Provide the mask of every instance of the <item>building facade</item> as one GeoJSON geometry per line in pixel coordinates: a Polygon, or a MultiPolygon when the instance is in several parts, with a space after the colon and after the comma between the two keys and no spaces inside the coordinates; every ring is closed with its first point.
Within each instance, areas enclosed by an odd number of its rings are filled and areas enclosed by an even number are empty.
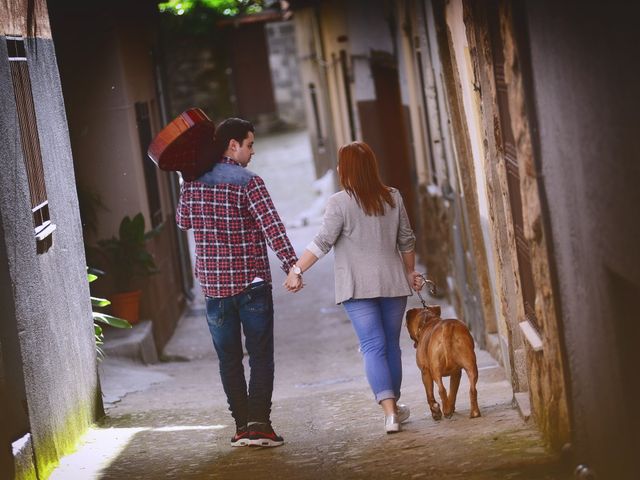
{"type": "MultiPolygon", "coordinates": [[[[151,277],[138,279],[135,287],[143,289],[140,315],[142,320],[150,320],[157,349],[161,351],[171,336],[185,306],[193,283],[186,236],[175,227],[174,213],[179,189],[176,174],[160,171],[145,153],[155,134],[170,121],[164,99],[165,84],[161,62],[157,3],[152,1],[134,2],[114,1],[107,5],[90,2],[75,3],[53,0],[48,5],[60,71],[73,153],[78,189],[96,194],[104,207],[97,210],[95,232],[85,231],[86,243],[94,246],[98,240],[117,235],[120,223],[124,216],[132,217],[141,212],[145,219],[147,231],[160,226],[160,233],[148,242],[148,248],[153,255],[160,273],[151,277]]],[[[109,271],[96,285],[102,284],[103,296],[108,297],[111,291],[109,271]]]]}
{"type": "Polygon", "coordinates": [[[74,449],[79,438],[102,411],[97,369],[91,306],[71,149],[57,62],[45,1],[17,1],[0,4],[0,130],[2,134],[0,189],[0,418],[0,471],[3,478],[46,478],[62,456],[74,449]]]}
{"type": "Polygon", "coordinates": [[[639,364],[635,347],[640,338],[632,301],[640,291],[639,260],[640,231],[627,212],[638,203],[638,136],[633,134],[639,95],[633,84],[639,66],[632,59],[639,32],[632,26],[639,9],[631,3],[567,2],[487,0],[319,1],[292,1],[303,84],[321,86],[304,92],[318,169],[334,166],[336,147],[354,139],[366,140],[375,148],[386,183],[400,187],[413,210],[412,221],[418,233],[418,250],[427,270],[469,326],[478,345],[489,350],[505,368],[513,388],[514,400],[524,417],[535,422],[552,450],[564,451],[570,469],[582,464],[599,478],[633,478],[633,445],[638,445],[639,416],[631,405],[634,366],[639,364]]]}

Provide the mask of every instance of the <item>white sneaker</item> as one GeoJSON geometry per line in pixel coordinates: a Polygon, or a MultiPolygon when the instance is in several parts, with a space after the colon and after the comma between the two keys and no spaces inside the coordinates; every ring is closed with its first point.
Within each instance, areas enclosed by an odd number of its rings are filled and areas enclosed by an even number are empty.
{"type": "Polygon", "coordinates": [[[400,431],[401,430],[400,423],[398,419],[398,416],[394,414],[390,415],[385,415],[385,429],[386,433],[395,433],[400,431]]]}
{"type": "Polygon", "coordinates": [[[410,411],[409,407],[403,404],[397,404],[397,413],[398,421],[399,423],[403,423],[407,421],[410,415],[410,411]]]}

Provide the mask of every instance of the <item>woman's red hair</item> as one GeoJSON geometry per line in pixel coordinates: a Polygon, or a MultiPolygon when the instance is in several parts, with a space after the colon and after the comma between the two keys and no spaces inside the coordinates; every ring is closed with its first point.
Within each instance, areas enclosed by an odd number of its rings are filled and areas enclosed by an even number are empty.
{"type": "Polygon", "coordinates": [[[380,178],[375,154],[369,146],[363,142],[356,141],[345,145],[340,148],[338,154],[338,172],[340,183],[347,192],[353,196],[366,215],[383,216],[386,202],[393,208],[395,205],[389,188],[382,183],[380,178]]]}

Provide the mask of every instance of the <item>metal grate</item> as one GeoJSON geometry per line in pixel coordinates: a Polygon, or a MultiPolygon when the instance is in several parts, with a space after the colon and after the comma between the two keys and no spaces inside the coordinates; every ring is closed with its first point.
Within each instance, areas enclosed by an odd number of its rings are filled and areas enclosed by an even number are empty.
{"type": "Polygon", "coordinates": [[[31,85],[25,48],[23,39],[19,37],[6,37],[8,55],[17,112],[23,156],[27,173],[34,226],[34,233],[36,240],[38,253],[45,253],[52,245],[52,234],[56,227],[50,220],[43,166],[31,85]]]}

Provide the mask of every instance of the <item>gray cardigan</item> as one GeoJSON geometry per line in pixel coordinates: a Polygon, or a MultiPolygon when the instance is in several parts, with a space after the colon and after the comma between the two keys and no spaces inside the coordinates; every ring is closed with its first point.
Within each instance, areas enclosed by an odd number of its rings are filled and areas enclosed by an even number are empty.
{"type": "Polygon", "coordinates": [[[408,296],[413,294],[406,278],[404,266],[400,253],[414,251],[415,237],[411,228],[401,196],[397,189],[390,189],[396,206],[392,208],[385,203],[385,213],[381,216],[367,216],[359,206],[354,198],[345,191],[341,191],[331,196],[327,204],[321,229],[307,249],[320,259],[334,247],[335,259],[334,271],[335,275],[335,300],[338,304],[351,298],[355,299],[408,296]]]}

